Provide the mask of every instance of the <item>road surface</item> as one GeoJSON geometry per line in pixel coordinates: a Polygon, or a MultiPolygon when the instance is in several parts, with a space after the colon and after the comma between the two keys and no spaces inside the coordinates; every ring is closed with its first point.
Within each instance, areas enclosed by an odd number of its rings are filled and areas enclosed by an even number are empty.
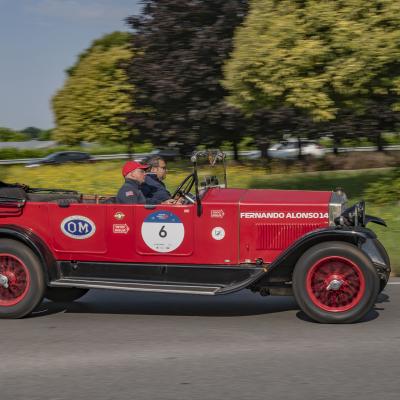
{"type": "Polygon", "coordinates": [[[392,284],[381,294],[375,309],[362,322],[351,325],[323,325],[312,322],[297,308],[293,298],[275,297],[264,298],[247,291],[215,298],[211,297],[93,291],[77,302],[69,305],[57,305],[46,301],[31,317],[20,320],[1,320],[0,400],[125,399],[129,400],[210,399],[345,399],[399,399],[400,392],[400,284],[392,284]]]}

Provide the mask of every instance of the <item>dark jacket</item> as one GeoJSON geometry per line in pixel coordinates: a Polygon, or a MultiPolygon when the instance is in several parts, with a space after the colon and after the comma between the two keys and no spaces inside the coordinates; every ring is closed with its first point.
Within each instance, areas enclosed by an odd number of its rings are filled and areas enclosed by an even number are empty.
{"type": "Polygon", "coordinates": [[[152,173],[148,173],[145,178],[145,182],[141,186],[141,190],[145,197],[148,204],[159,204],[166,200],[171,198],[170,194],[166,188],[165,184],[157,178],[157,175],[152,173]]]}
{"type": "Polygon", "coordinates": [[[124,183],[122,187],[118,190],[116,201],[121,204],[146,204],[146,199],[145,197],[140,189],[140,183],[135,180],[126,178],[124,183]]]}

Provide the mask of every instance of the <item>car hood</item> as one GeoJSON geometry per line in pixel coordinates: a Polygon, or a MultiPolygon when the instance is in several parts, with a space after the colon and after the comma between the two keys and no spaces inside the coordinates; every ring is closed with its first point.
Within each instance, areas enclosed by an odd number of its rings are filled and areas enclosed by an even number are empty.
{"type": "Polygon", "coordinates": [[[310,204],[323,206],[328,204],[331,196],[331,192],[323,191],[311,191],[289,190],[254,189],[248,189],[240,200],[240,204],[263,205],[267,204],[270,205],[306,205],[310,204]]]}
{"type": "Polygon", "coordinates": [[[238,203],[242,206],[246,205],[257,206],[291,206],[296,205],[303,206],[311,205],[316,206],[327,207],[333,193],[329,191],[284,190],[264,189],[234,189],[212,188],[208,192],[204,199],[204,202],[211,203],[238,203]]]}

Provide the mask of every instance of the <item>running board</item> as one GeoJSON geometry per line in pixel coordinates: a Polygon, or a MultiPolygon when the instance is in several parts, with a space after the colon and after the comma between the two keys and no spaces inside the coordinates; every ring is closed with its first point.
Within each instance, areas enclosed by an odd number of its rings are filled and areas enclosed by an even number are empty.
{"type": "Polygon", "coordinates": [[[209,286],[187,285],[178,285],[154,283],[121,282],[103,280],[81,279],[62,278],[51,282],[50,281],[49,286],[54,287],[71,287],[93,289],[105,289],[129,291],[152,292],[171,293],[190,294],[215,295],[221,288],[221,286],[209,286]]]}

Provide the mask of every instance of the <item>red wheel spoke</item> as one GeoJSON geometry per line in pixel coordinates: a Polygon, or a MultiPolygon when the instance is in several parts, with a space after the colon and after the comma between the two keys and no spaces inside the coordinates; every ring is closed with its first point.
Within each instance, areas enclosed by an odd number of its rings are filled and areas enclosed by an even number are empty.
{"type": "Polygon", "coordinates": [[[30,284],[30,279],[29,272],[24,262],[14,255],[8,254],[0,254],[0,273],[6,277],[8,281],[8,287],[0,286],[0,306],[12,306],[19,303],[27,294],[30,284]]]}
{"type": "Polygon", "coordinates": [[[359,266],[352,261],[343,257],[337,256],[332,256],[320,260],[310,268],[307,274],[307,291],[311,299],[316,306],[327,311],[337,312],[346,311],[356,306],[362,297],[365,291],[365,284],[362,272],[359,266]]]}

